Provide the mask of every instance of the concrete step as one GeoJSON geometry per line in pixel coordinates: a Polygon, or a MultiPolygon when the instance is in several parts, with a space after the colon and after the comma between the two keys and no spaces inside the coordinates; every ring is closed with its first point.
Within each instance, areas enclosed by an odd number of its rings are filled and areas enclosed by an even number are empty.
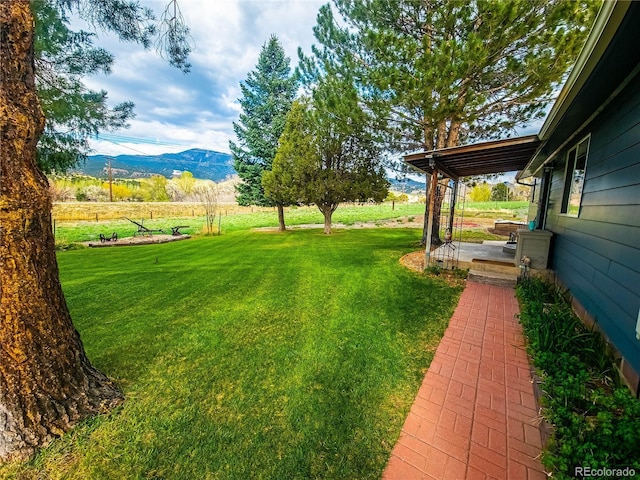
{"type": "Polygon", "coordinates": [[[494,272],[510,274],[516,276],[520,275],[520,268],[511,262],[497,260],[479,259],[475,258],[468,262],[459,262],[458,268],[473,270],[494,272]]]}
{"type": "Polygon", "coordinates": [[[472,282],[507,287],[515,287],[517,280],[517,275],[510,273],[506,273],[482,270],[469,270],[467,279],[472,282]]]}

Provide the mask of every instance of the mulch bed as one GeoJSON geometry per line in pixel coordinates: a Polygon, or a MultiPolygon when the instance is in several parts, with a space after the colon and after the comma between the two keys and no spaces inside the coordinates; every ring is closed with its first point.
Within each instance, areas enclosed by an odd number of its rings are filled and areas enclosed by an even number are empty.
{"type": "Polygon", "coordinates": [[[411,270],[421,273],[424,271],[424,261],[425,251],[418,251],[416,252],[412,252],[401,257],[400,260],[401,265],[411,270]]]}
{"type": "Polygon", "coordinates": [[[463,287],[466,283],[466,275],[462,276],[451,270],[440,270],[436,272],[428,273],[424,273],[424,258],[425,254],[424,250],[419,250],[421,251],[412,252],[401,257],[399,261],[402,266],[418,273],[431,276],[437,276],[443,278],[451,287],[463,287]]]}

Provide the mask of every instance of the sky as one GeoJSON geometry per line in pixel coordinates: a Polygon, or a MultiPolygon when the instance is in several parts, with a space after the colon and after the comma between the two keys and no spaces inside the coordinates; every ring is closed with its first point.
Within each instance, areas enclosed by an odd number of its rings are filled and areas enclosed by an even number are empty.
{"type": "MultiPolygon", "coordinates": [[[[153,48],[145,50],[142,46],[121,42],[113,35],[99,32],[94,44],[110,51],[116,59],[110,75],[98,75],[86,78],[85,85],[90,89],[108,91],[108,104],[113,106],[125,101],[134,101],[136,116],[130,123],[130,128],[101,134],[99,138],[90,140],[95,154],[114,155],[127,154],[141,154],[152,155],[200,148],[229,153],[229,140],[236,140],[233,125],[241,110],[238,100],[241,96],[240,83],[246,80],[247,74],[255,69],[262,47],[273,33],[277,36],[291,62],[292,71],[298,64],[298,46],[308,55],[314,42],[313,31],[318,10],[327,0],[178,0],[178,5],[192,36],[193,51],[190,55],[191,71],[185,74],[165,62],[153,48]]],[[[169,0],[142,1],[142,5],[151,7],[159,18],[169,0]]],[[[74,20],[72,28],[83,27],[81,22],[74,20]]]]}

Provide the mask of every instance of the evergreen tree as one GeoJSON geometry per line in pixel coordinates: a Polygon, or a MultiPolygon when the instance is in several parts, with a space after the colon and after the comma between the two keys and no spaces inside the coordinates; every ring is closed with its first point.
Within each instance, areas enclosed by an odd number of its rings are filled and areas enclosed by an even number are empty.
{"type": "Polygon", "coordinates": [[[87,89],[82,82],[82,77],[100,72],[109,74],[114,59],[110,53],[93,45],[94,34],[85,31],[73,32],[68,27],[69,20],[64,13],[47,0],[33,0],[31,3],[35,20],[35,63],[37,88],[46,120],[45,129],[38,143],[38,164],[44,172],[64,172],[86,158],[89,148],[88,138],[104,130],[112,130],[125,127],[127,120],[133,117],[133,103],[125,102],[111,109],[106,105],[107,95],[105,91],[98,92],[87,89]]]}
{"type": "Polygon", "coordinates": [[[502,183],[497,183],[491,187],[491,201],[507,201],[509,194],[509,190],[506,184],[502,183]]]}
{"type": "MultiPolygon", "coordinates": [[[[37,143],[45,127],[45,121],[37,93],[34,66],[34,21],[29,0],[0,0],[0,197],[0,346],[0,461],[27,458],[38,448],[68,430],[86,416],[107,411],[122,401],[122,393],[110,379],[92,366],[86,355],[79,335],[73,325],[60,284],[51,221],[51,203],[47,180],[36,164],[37,143]]],[[[123,0],[50,0],[64,12],[73,7],[86,19],[98,27],[115,31],[123,40],[140,42],[146,46],[152,33],[151,14],[136,2],[123,0]]],[[[176,44],[169,52],[185,52],[178,47],[183,39],[174,36],[172,42],[176,44]]],[[[179,66],[185,60],[178,55],[172,62],[179,66]]]]}
{"type": "MultiPolygon", "coordinates": [[[[296,77],[291,74],[290,60],[286,55],[277,37],[273,35],[263,46],[255,70],[249,73],[245,82],[240,84],[243,97],[239,99],[242,110],[238,122],[233,124],[238,143],[230,141],[230,148],[234,161],[234,167],[242,181],[237,188],[238,193],[237,200],[240,205],[273,205],[264,194],[262,186],[262,173],[270,170],[275,156],[279,138],[283,131],[287,114],[291,107],[296,92],[297,84],[296,77]]],[[[283,218],[282,205],[278,204],[279,216],[283,218]]],[[[281,229],[285,225],[281,221],[281,229]]]]}
{"type": "Polygon", "coordinates": [[[359,105],[358,96],[351,82],[331,75],[320,77],[314,87],[311,105],[304,102],[296,102],[287,118],[287,123],[281,139],[271,172],[265,173],[264,182],[268,195],[280,196],[287,201],[316,205],[324,216],[324,232],[330,235],[333,214],[342,202],[383,201],[388,193],[389,183],[382,165],[378,139],[371,127],[369,115],[359,105]]]}
{"type": "MultiPolygon", "coordinates": [[[[386,122],[389,148],[398,151],[452,147],[467,141],[498,137],[512,133],[514,128],[541,117],[568,68],[574,61],[585,39],[600,2],[553,0],[519,0],[497,1],[471,0],[464,2],[438,0],[426,2],[413,0],[333,0],[341,21],[336,21],[331,5],[321,7],[314,33],[321,45],[312,50],[323,66],[329,64],[353,75],[369,108],[386,122]]],[[[435,224],[433,238],[437,239],[439,225],[435,224]]],[[[303,58],[303,67],[309,61],[303,58]]]]}
{"type": "Polygon", "coordinates": [[[266,197],[274,203],[286,205],[304,203],[304,196],[300,189],[303,174],[306,164],[314,164],[318,158],[316,145],[308,121],[308,107],[304,98],[293,102],[291,109],[287,115],[284,129],[280,138],[276,154],[273,161],[271,170],[264,171],[262,177],[262,184],[266,197]]]}
{"type": "MultiPolygon", "coordinates": [[[[107,105],[107,91],[92,91],[83,84],[82,77],[99,73],[110,74],[114,60],[113,56],[104,49],[94,46],[95,33],[84,31],[72,31],[69,27],[69,9],[73,2],[62,2],[58,0],[32,0],[31,5],[35,22],[35,41],[34,46],[36,81],[39,96],[46,120],[45,129],[39,140],[37,156],[39,166],[46,174],[55,171],[61,173],[85,160],[90,151],[89,138],[104,131],[111,131],[128,127],[127,121],[134,117],[133,102],[124,102],[111,108],[107,105]]],[[[157,40],[176,55],[175,60],[167,59],[186,73],[190,67],[186,59],[191,46],[179,37],[188,38],[188,28],[175,16],[169,19],[163,18],[157,40]]],[[[125,34],[146,45],[150,44],[155,28],[153,11],[139,8],[136,14],[140,25],[137,32],[130,31],[125,34]]],[[[112,14],[117,12],[111,2],[105,2],[105,14],[112,14]]],[[[172,11],[179,12],[174,0],[168,4],[172,11]]]]}

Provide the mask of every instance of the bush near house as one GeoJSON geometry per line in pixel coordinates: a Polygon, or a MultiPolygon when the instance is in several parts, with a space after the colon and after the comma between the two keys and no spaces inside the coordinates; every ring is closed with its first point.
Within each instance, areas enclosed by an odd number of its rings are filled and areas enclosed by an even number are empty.
{"type": "Polygon", "coordinates": [[[521,305],[520,321],[528,341],[528,350],[542,380],[542,416],[554,428],[542,455],[543,465],[558,479],[576,478],[576,468],[605,469],[631,467],[640,474],[640,400],[634,398],[626,387],[621,385],[605,341],[599,332],[588,329],[574,314],[566,297],[562,292],[538,279],[523,281],[516,289],[521,305]]]}

